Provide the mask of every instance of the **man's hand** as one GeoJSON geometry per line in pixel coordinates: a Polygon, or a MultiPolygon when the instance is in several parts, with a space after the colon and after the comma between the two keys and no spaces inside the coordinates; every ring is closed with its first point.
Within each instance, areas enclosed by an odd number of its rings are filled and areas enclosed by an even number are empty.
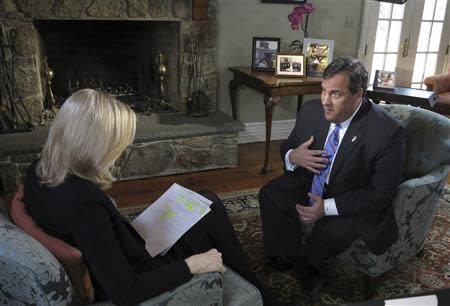
{"type": "Polygon", "coordinates": [[[305,223],[314,223],[318,220],[325,216],[324,204],[324,200],[319,196],[310,192],[308,195],[314,201],[312,205],[313,206],[303,206],[298,204],[296,205],[296,209],[299,215],[299,218],[305,223]]]}
{"type": "Polygon", "coordinates": [[[197,274],[209,272],[218,272],[225,273],[225,268],[223,264],[222,258],[222,254],[216,249],[210,249],[209,251],[191,256],[185,259],[186,264],[187,264],[191,274],[197,274]]]}
{"type": "Polygon", "coordinates": [[[311,136],[310,139],[300,145],[292,151],[289,156],[289,161],[293,164],[305,168],[314,173],[320,173],[320,170],[324,169],[329,161],[327,155],[326,150],[309,150],[309,146],[314,142],[314,136],[311,136]]]}

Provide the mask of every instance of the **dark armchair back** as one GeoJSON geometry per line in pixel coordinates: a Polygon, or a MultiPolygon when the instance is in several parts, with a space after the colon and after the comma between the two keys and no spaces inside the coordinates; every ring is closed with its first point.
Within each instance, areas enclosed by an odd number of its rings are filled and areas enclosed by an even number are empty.
{"type": "Polygon", "coordinates": [[[388,105],[383,105],[384,109],[402,122],[406,129],[406,156],[404,174],[403,176],[405,180],[422,176],[441,165],[450,164],[450,120],[446,117],[424,109],[403,105],[392,104],[388,105]]]}

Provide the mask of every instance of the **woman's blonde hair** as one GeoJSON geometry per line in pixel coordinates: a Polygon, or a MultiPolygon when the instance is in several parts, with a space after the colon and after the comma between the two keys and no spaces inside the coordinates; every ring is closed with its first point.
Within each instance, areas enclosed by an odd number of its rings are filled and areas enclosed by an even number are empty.
{"type": "Polygon", "coordinates": [[[38,175],[41,179],[41,183],[51,186],[61,185],[69,174],[74,174],[82,178],[86,179],[103,188],[109,187],[114,180],[111,171],[114,164],[124,150],[133,140],[135,135],[136,117],[134,112],[128,106],[105,93],[90,89],[83,89],[74,93],[67,99],[58,112],[52,124],[36,170],[38,175]]]}

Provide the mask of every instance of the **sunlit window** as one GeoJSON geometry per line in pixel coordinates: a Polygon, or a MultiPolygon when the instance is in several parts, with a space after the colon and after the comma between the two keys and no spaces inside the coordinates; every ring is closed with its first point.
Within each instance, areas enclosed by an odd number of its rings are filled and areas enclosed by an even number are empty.
{"type": "Polygon", "coordinates": [[[425,2],[422,16],[416,56],[415,60],[412,80],[411,87],[426,89],[426,87],[423,83],[423,79],[428,76],[436,74],[435,72],[440,44],[443,25],[447,4],[447,0],[427,0],[425,2]]]}
{"type": "Polygon", "coordinates": [[[400,38],[402,29],[404,13],[404,5],[386,3],[384,2],[380,4],[374,48],[374,53],[372,62],[372,66],[370,80],[372,82],[374,78],[376,69],[377,70],[395,71],[400,45],[400,38]]]}

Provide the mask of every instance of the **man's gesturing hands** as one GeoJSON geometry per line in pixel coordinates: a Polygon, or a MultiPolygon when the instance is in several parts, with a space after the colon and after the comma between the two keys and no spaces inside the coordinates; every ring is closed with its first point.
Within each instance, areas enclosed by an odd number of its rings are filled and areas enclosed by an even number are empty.
{"type": "Polygon", "coordinates": [[[292,151],[289,155],[289,161],[293,164],[305,168],[314,173],[318,173],[327,166],[326,165],[329,161],[327,155],[326,150],[310,150],[309,147],[314,141],[314,136],[311,136],[308,140],[300,145],[292,151]]]}
{"type": "Polygon", "coordinates": [[[191,274],[197,274],[209,272],[221,272],[221,273],[225,272],[225,268],[223,264],[222,258],[222,254],[216,249],[210,249],[209,251],[191,256],[185,259],[186,264],[187,264],[191,274]]]}
{"type": "Polygon", "coordinates": [[[312,200],[313,198],[313,204],[310,206],[305,206],[297,204],[295,207],[298,213],[299,219],[300,219],[305,223],[314,223],[325,216],[324,204],[324,200],[319,196],[310,192],[308,195],[312,200]]]}

